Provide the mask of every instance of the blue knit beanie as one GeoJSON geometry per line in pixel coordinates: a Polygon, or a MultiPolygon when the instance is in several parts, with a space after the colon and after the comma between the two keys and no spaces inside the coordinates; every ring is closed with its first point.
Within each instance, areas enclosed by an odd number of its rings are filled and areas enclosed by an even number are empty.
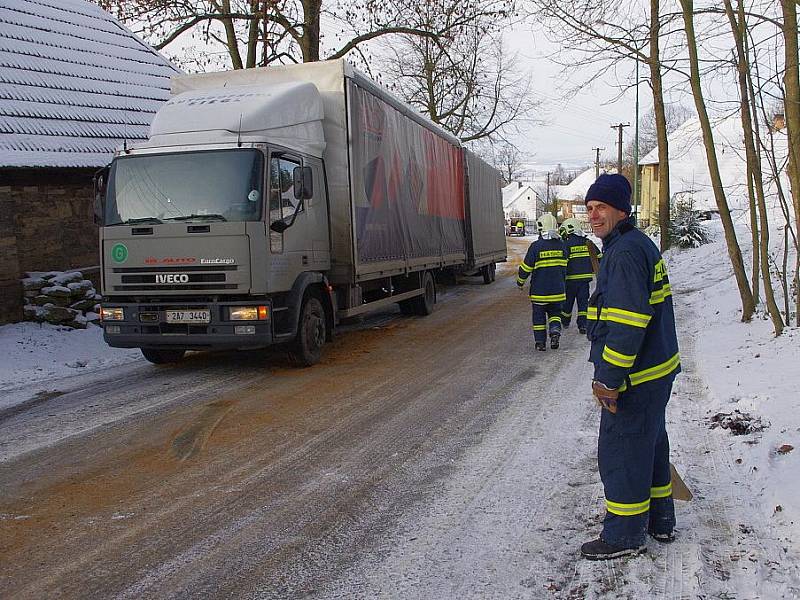
{"type": "Polygon", "coordinates": [[[592,200],[603,202],[630,215],[632,208],[630,203],[631,193],[631,187],[627,179],[623,176],[619,174],[602,174],[597,179],[589,188],[585,196],[585,204],[592,200]]]}

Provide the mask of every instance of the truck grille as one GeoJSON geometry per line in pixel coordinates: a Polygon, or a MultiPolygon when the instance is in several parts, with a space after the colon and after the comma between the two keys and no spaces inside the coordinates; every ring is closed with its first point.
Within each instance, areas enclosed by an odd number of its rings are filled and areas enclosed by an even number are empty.
{"type": "Polygon", "coordinates": [[[238,270],[238,266],[232,265],[216,266],[147,267],[119,267],[112,269],[112,273],[119,276],[119,284],[111,286],[114,291],[199,291],[234,290],[240,287],[237,283],[228,283],[229,274],[238,270]]]}

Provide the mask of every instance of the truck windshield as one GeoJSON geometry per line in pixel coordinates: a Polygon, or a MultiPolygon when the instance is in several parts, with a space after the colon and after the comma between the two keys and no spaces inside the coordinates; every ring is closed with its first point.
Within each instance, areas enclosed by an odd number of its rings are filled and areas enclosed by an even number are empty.
{"type": "Polygon", "coordinates": [[[105,225],[178,221],[256,221],[261,219],[263,200],[263,153],[255,149],[237,149],[136,156],[123,156],[115,159],[110,172],[105,214],[105,225]]]}

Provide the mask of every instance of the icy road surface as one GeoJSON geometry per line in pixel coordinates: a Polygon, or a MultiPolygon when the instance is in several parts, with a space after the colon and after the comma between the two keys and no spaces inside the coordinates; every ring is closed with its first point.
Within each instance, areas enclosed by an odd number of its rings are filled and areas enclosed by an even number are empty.
{"type": "Polygon", "coordinates": [[[589,397],[588,343],[572,328],[564,334],[561,350],[533,353],[528,300],[514,285],[515,265],[531,239],[510,241],[511,263],[499,270],[496,284],[469,283],[444,290],[433,316],[404,318],[395,312],[372,316],[363,325],[347,328],[328,349],[322,364],[306,370],[291,369],[279,353],[193,355],[177,366],[159,368],[139,362],[69,381],[0,414],[0,597],[237,598],[761,598],[798,597],[797,548],[780,540],[764,521],[751,521],[748,508],[731,494],[736,476],[729,453],[708,428],[702,382],[693,375],[693,339],[682,336],[683,369],[668,414],[674,461],[695,493],[695,501],[678,504],[678,541],[665,547],[651,542],[646,556],[592,564],[577,557],[580,544],[598,535],[604,500],[595,462],[598,410],[589,397]]]}

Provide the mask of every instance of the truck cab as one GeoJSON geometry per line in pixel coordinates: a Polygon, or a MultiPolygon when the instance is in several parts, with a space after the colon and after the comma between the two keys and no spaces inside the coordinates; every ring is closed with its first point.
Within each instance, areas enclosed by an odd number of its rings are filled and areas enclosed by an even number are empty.
{"type": "MultiPolygon", "coordinates": [[[[260,347],[297,338],[296,323],[304,300],[295,296],[313,293],[328,319],[321,318],[313,335],[327,337],[335,314],[324,276],[330,266],[328,213],[321,127],[322,108],[316,88],[310,83],[289,83],[266,88],[246,88],[191,91],[177,96],[158,112],[148,142],[138,147],[119,149],[104,178],[100,196],[101,248],[104,338],[112,347],[139,347],[147,359],[157,363],[178,361],[188,349],[239,349],[260,347]]],[[[315,359],[300,356],[301,362],[315,359]]]]}

